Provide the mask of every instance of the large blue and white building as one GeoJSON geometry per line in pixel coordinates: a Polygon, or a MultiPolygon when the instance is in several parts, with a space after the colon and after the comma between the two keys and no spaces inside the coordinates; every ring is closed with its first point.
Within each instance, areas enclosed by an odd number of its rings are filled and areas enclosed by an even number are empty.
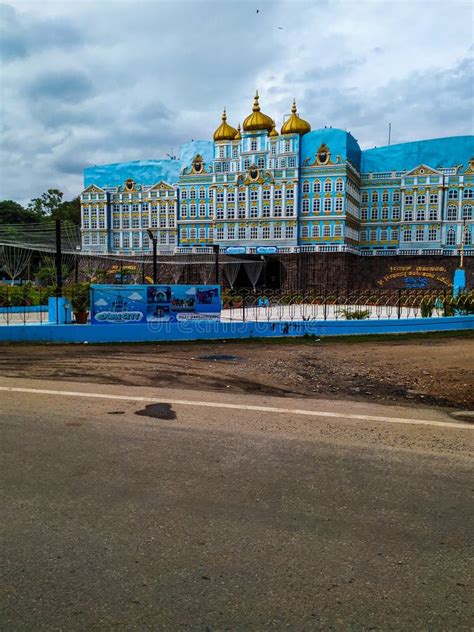
{"type": "Polygon", "coordinates": [[[470,255],[474,234],[474,135],[410,142],[362,151],[354,136],[344,130],[329,128],[311,130],[310,124],[298,115],[295,103],[289,116],[278,132],[272,119],[261,111],[257,93],[252,111],[237,129],[228,124],[225,110],[212,141],[196,141],[183,145],[178,159],[118,163],[85,168],[82,195],[82,251],[126,255],[139,255],[151,251],[148,228],[156,234],[160,254],[205,252],[216,243],[224,253],[239,254],[318,252],[350,252],[355,254],[446,255],[458,253],[461,248],[470,255]]]}

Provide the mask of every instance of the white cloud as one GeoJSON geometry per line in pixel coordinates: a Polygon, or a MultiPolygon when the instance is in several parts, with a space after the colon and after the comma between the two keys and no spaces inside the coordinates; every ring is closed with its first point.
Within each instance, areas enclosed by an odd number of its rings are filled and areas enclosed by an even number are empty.
{"type": "Polygon", "coordinates": [[[387,2],[327,0],[259,0],[259,14],[251,1],[160,1],[114,0],[67,2],[7,0],[0,8],[0,53],[3,58],[0,127],[0,168],[2,173],[0,197],[25,201],[51,187],[63,189],[67,198],[81,192],[83,167],[91,164],[164,157],[166,153],[193,138],[211,138],[224,105],[234,126],[250,112],[254,90],[259,87],[262,109],[280,123],[295,96],[301,113],[315,128],[330,125],[350,129],[365,147],[384,144],[389,119],[396,139],[404,140],[472,133],[473,83],[466,60],[472,53],[472,4],[464,1],[415,0],[396,3],[396,9],[387,2]]]}
{"type": "Polygon", "coordinates": [[[136,292],[131,293],[133,294],[128,295],[128,299],[132,300],[137,301],[143,300],[143,296],[140,293],[136,292]]]}
{"type": "Polygon", "coordinates": [[[108,303],[105,299],[101,298],[96,301],[95,300],[95,305],[99,307],[103,306],[107,306],[108,304],[108,303]]]}

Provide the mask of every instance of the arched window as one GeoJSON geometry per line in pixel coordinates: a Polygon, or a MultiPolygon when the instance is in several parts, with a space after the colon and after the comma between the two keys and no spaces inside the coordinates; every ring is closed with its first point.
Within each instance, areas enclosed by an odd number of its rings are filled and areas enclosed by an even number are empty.
{"type": "Polygon", "coordinates": [[[450,189],[448,192],[448,199],[452,200],[453,199],[458,199],[458,190],[454,189],[450,189]]]}
{"type": "Polygon", "coordinates": [[[473,189],[467,188],[469,189],[464,189],[464,193],[463,195],[464,199],[472,199],[474,198],[474,194],[473,189]]]}
{"type": "Polygon", "coordinates": [[[331,180],[326,180],[324,186],[324,191],[327,193],[332,191],[332,184],[331,180]]]}
{"type": "Polygon", "coordinates": [[[338,179],[336,182],[336,184],[335,188],[336,192],[342,192],[344,189],[344,184],[342,179],[338,179]]]}
{"type": "Polygon", "coordinates": [[[472,206],[470,205],[464,205],[462,211],[462,216],[464,220],[472,220],[473,216],[472,211],[472,206]]]}
{"type": "Polygon", "coordinates": [[[313,192],[316,193],[320,193],[321,191],[321,184],[319,180],[315,180],[313,186],[313,192]]]}
{"type": "Polygon", "coordinates": [[[464,244],[467,245],[471,246],[472,244],[472,232],[471,228],[467,228],[464,235],[464,244]]]}
{"type": "Polygon", "coordinates": [[[373,192],[371,197],[372,203],[378,203],[378,194],[377,192],[373,192]]]}
{"type": "Polygon", "coordinates": [[[457,219],[457,207],[453,205],[449,205],[447,209],[447,220],[449,221],[453,221],[457,219]]]}
{"type": "Polygon", "coordinates": [[[456,244],[456,234],[454,229],[452,228],[451,228],[447,231],[446,236],[446,245],[451,246],[455,246],[456,244]]]}
{"type": "Polygon", "coordinates": [[[310,186],[308,181],[303,182],[302,191],[304,193],[309,193],[310,191],[310,186]]]}

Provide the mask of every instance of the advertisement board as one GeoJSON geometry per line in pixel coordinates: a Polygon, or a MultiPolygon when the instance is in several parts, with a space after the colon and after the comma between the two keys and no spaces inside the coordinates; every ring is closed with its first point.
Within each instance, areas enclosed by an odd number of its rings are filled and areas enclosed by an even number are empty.
{"type": "Polygon", "coordinates": [[[194,320],[219,320],[221,308],[220,286],[212,285],[103,285],[93,284],[91,288],[91,322],[97,324],[132,324],[162,322],[180,322],[194,320]]]}

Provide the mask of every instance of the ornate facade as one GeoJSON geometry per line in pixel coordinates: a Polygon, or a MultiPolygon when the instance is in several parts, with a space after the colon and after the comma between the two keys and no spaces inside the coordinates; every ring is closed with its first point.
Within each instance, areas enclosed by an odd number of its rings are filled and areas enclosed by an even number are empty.
{"type": "Polygon", "coordinates": [[[474,224],[474,136],[435,139],[399,144],[362,151],[353,136],[344,130],[326,128],[312,131],[309,123],[299,116],[294,102],[290,115],[277,132],[273,119],[262,112],[256,93],[252,113],[236,129],[228,123],[225,109],[212,141],[194,141],[182,147],[179,159],[114,164],[87,168],[85,172],[85,190],[81,193],[83,251],[137,255],[151,251],[148,229],[156,233],[160,253],[207,252],[207,248],[217,244],[224,253],[241,255],[310,252],[348,252],[364,255],[451,255],[463,248],[467,256],[473,252],[474,224]]]}

